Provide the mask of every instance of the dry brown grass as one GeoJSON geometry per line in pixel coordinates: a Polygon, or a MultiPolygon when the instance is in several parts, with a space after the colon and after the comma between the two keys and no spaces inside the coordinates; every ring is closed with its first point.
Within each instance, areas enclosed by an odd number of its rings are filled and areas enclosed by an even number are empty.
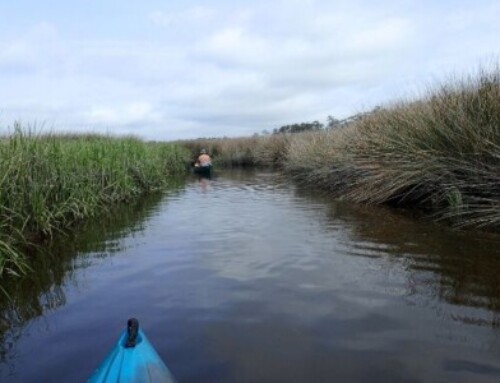
{"type": "Polygon", "coordinates": [[[263,136],[232,138],[212,139],[200,139],[181,142],[191,151],[193,158],[196,158],[199,152],[202,148],[206,149],[213,158],[214,164],[217,166],[229,167],[244,166],[280,166],[286,155],[289,142],[289,135],[272,135],[270,136],[263,136]]]}
{"type": "Polygon", "coordinates": [[[369,203],[387,203],[416,206],[432,211],[435,217],[449,219],[458,225],[500,227],[500,73],[497,69],[489,73],[483,72],[475,79],[468,79],[452,85],[447,85],[431,92],[422,100],[402,103],[376,111],[343,131],[323,132],[313,136],[298,137],[292,141],[286,163],[286,169],[300,181],[326,188],[336,195],[355,201],[369,203]]]}
{"type": "Polygon", "coordinates": [[[311,186],[324,188],[333,195],[357,202],[376,204],[385,203],[415,207],[431,212],[436,219],[446,219],[457,225],[494,228],[500,227],[500,71],[498,66],[492,70],[480,72],[477,76],[458,81],[454,80],[438,88],[432,89],[421,100],[397,103],[364,115],[362,119],[335,130],[242,138],[199,140],[184,142],[195,156],[201,148],[207,148],[219,166],[281,166],[297,180],[311,186]]]}

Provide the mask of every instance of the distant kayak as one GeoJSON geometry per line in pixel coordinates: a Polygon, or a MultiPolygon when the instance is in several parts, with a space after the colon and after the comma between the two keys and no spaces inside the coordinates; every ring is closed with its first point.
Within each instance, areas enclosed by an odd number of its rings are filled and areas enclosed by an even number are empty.
{"type": "Polygon", "coordinates": [[[132,382],[163,383],[176,383],[175,379],[152,345],[148,340],[142,330],[139,329],[138,321],[135,319],[130,319],[127,323],[127,328],[120,337],[116,345],[101,364],[94,372],[87,383],[128,383],[132,382]]]}
{"type": "Polygon", "coordinates": [[[210,176],[212,170],[212,166],[210,165],[208,166],[194,166],[192,169],[195,174],[210,176]]]}

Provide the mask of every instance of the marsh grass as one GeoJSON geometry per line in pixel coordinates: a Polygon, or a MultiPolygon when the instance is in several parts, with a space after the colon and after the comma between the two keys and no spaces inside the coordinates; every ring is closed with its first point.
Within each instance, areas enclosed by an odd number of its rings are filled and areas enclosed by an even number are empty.
{"type": "Polygon", "coordinates": [[[23,255],[23,248],[32,243],[37,243],[53,236],[56,231],[63,231],[82,219],[99,214],[115,203],[132,199],[141,194],[161,189],[167,184],[170,176],[184,171],[184,163],[187,157],[187,151],[178,145],[163,143],[146,143],[134,138],[116,138],[94,135],[40,135],[17,126],[14,133],[0,141],[0,275],[24,273],[28,268],[23,255]]]}
{"type": "Polygon", "coordinates": [[[195,156],[202,147],[209,150],[218,165],[225,166],[269,165],[280,166],[302,184],[325,189],[334,196],[348,200],[372,204],[388,204],[421,209],[435,219],[448,221],[457,226],[500,228],[500,71],[497,65],[491,70],[482,70],[477,75],[459,80],[455,79],[429,90],[417,100],[400,102],[363,114],[361,119],[336,129],[292,134],[281,134],[246,138],[197,140],[184,142],[195,156]]]}
{"type": "Polygon", "coordinates": [[[286,156],[289,140],[289,135],[283,134],[278,135],[260,136],[251,137],[200,139],[179,142],[190,150],[192,158],[196,158],[202,148],[207,150],[212,157],[213,161],[216,166],[227,167],[266,166],[281,166],[286,156]]]}
{"type": "Polygon", "coordinates": [[[290,146],[285,168],[300,181],[326,188],[336,195],[353,201],[369,203],[388,203],[396,205],[415,206],[430,212],[435,219],[446,219],[459,226],[488,227],[500,227],[500,72],[498,68],[489,72],[482,71],[478,76],[445,85],[431,91],[419,101],[403,102],[378,110],[342,131],[322,132],[315,136],[297,136],[290,146]]]}

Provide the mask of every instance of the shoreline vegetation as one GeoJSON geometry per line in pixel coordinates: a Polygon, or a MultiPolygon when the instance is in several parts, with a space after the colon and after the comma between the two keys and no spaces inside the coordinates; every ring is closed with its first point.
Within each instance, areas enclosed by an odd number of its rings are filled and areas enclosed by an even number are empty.
{"type": "Polygon", "coordinates": [[[117,203],[130,201],[142,195],[163,189],[175,175],[184,173],[188,153],[184,147],[171,143],[144,142],[132,137],[116,138],[98,135],[71,135],[37,134],[15,123],[13,134],[0,139],[0,279],[8,275],[20,276],[29,270],[29,263],[26,256],[32,247],[51,239],[56,232],[63,232],[84,219],[101,214],[117,203]]]}
{"type": "Polygon", "coordinates": [[[369,204],[387,204],[421,211],[435,220],[444,220],[453,226],[497,231],[500,227],[500,68],[498,64],[493,70],[481,71],[477,76],[453,81],[432,90],[420,99],[395,103],[340,121],[330,117],[327,129],[317,122],[288,125],[267,134],[241,138],[223,138],[188,140],[167,143],[145,142],[133,137],[118,138],[91,134],[37,134],[15,123],[13,133],[0,139],[0,280],[8,275],[20,276],[29,270],[28,255],[32,247],[51,239],[55,232],[63,232],[84,219],[100,214],[116,203],[130,201],[148,193],[163,189],[176,174],[186,174],[190,159],[195,158],[202,147],[209,151],[216,167],[233,167],[258,166],[278,168],[303,185],[324,190],[334,198],[369,204]]]}
{"type": "MultiPolygon", "coordinates": [[[[497,231],[500,227],[500,68],[498,64],[493,70],[482,70],[474,77],[453,81],[430,90],[426,95],[417,100],[394,103],[357,116],[334,124],[330,128],[290,133],[290,127],[300,127],[304,124],[283,127],[272,134],[242,138],[202,139],[180,142],[194,153],[202,147],[207,149],[214,158],[215,166],[274,166],[280,168],[298,182],[309,187],[321,188],[334,197],[350,201],[371,204],[382,204],[415,209],[436,220],[446,221],[453,226],[497,231]]],[[[308,125],[315,127],[316,122],[308,125]]]]}

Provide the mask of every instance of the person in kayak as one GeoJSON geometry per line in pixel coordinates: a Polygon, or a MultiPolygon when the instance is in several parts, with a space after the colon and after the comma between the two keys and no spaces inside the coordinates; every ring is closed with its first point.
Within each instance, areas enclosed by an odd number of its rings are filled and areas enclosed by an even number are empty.
{"type": "Polygon", "coordinates": [[[211,165],[211,159],[206,150],[205,149],[201,149],[200,152],[200,154],[195,165],[197,167],[210,167],[211,165]]]}

